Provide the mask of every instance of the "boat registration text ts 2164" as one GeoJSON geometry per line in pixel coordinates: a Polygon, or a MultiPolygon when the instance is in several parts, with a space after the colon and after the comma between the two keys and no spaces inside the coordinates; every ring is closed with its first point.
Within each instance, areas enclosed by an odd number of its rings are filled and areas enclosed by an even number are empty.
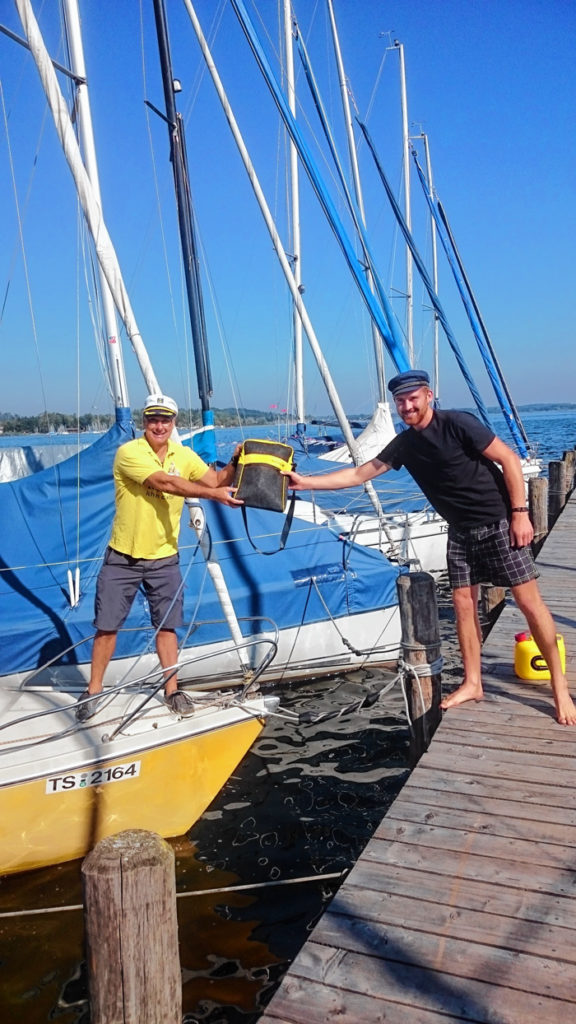
{"type": "Polygon", "coordinates": [[[137,777],[140,775],[141,761],[134,761],[129,763],[110,766],[105,769],[92,769],[87,771],[77,772],[55,777],[51,777],[46,780],[46,790],[47,794],[86,788],[137,777]]]}

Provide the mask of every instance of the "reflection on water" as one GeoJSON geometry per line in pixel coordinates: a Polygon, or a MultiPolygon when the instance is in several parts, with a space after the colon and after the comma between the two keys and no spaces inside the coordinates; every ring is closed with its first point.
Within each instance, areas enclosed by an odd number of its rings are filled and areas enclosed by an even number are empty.
{"type": "MultiPolygon", "coordinates": [[[[282,717],[269,720],[258,742],[188,837],[172,841],[176,856],[180,948],[185,1024],[253,1024],[336,888],[338,880],[296,881],[319,875],[340,875],[350,868],[407,776],[407,736],[401,694],[397,688],[371,707],[318,724],[298,725],[282,717]],[[234,891],[234,886],[257,885],[251,890],[234,891]]],[[[3,1024],[90,1023],[82,945],[83,927],[81,910],[0,919],[0,1014],[3,1024]]],[[[0,879],[0,913],[81,904],[80,862],[0,879]]],[[[387,678],[383,673],[365,671],[337,680],[321,680],[282,689],[282,707],[297,713],[307,710],[340,711],[372,688],[380,689],[387,678]]]]}

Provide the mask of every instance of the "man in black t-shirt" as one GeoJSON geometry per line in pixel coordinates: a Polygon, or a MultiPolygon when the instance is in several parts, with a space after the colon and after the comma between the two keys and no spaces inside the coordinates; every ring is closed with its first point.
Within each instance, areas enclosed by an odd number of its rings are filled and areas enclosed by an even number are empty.
{"type": "Polygon", "coordinates": [[[576,726],[576,710],[561,666],[554,621],[540,594],[530,548],[533,532],[526,505],[525,486],[520,459],[507,445],[473,415],[464,412],[435,410],[427,372],[413,369],[396,376],[388,383],[399,415],[408,429],[398,434],[376,457],[365,464],[309,477],[290,472],[290,486],[297,490],[329,490],[361,485],[387,471],[405,466],[438,513],[448,522],[448,566],[464,673],[463,684],[441,702],[444,710],[483,697],[481,674],[481,631],[478,613],[478,594],[480,582],[509,587],[550,670],[558,723],[576,726]]]}

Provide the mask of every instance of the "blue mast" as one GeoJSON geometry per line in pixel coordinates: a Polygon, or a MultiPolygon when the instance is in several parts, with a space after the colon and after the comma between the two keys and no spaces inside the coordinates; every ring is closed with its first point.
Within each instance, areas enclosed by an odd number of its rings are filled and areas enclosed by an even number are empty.
{"type": "Polygon", "coordinates": [[[424,193],[459,291],[490,380],[508,427],[521,456],[528,456],[529,441],[505,380],[461,259],[444,210],[438,198],[431,194],[423,171],[418,161],[416,153],[412,149],[412,154],[424,193]]]}
{"type": "Polygon", "coordinates": [[[371,152],[378,172],[401,230],[409,247],[420,275],[452,349],[483,421],[487,426],[492,427],[488,411],[469,370],[459,345],[454,335],[421,256],[417,249],[413,236],[406,222],[397,202],[378,157],[371,137],[365,124],[358,119],[359,124],[371,152]]]}
{"type": "Polygon", "coordinates": [[[366,282],[364,265],[358,258],[313,158],[302,136],[298,125],[292,114],[285,96],[273,73],[242,0],[230,0],[286,127],[297,149],[315,192],[326,215],[368,309],[385,343],[396,368],[401,372],[410,368],[399,329],[393,314],[388,321],[366,282]]]}

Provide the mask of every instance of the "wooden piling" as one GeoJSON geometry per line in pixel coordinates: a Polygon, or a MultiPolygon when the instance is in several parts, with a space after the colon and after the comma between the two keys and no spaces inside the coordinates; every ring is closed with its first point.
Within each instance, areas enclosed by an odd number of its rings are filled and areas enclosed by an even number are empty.
{"type": "Polygon", "coordinates": [[[549,463],[548,470],[549,487],[548,492],[548,524],[550,530],[564,506],[566,499],[566,463],[560,460],[554,460],[549,463]]]}
{"type": "MultiPolygon", "coordinates": [[[[398,577],[397,586],[402,633],[402,649],[404,660],[407,664],[416,666],[432,665],[439,660],[441,651],[439,621],[435,584],[432,576],[425,572],[416,572],[398,577]]],[[[441,719],[441,675],[438,670],[431,675],[429,671],[424,674],[418,674],[418,683],[410,672],[407,682],[407,699],[412,726],[410,742],[410,759],[414,765],[426,749],[441,719]]]]}
{"type": "Polygon", "coordinates": [[[537,554],[548,532],[548,481],[545,477],[529,478],[528,485],[528,501],[530,516],[534,531],[534,537],[532,545],[533,553],[537,554]]]}
{"type": "Polygon", "coordinates": [[[575,482],[576,458],[576,450],[573,449],[564,451],[563,456],[563,460],[566,466],[566,498],[573,492],[575,482]]]}
{"type": "Polygon", "coordinates": [[[82,869],[91,1024],[182,1024],[182,989],[178,947],[174,860],[173,851],[165,841],[155,834],[140,829],[122,832],[102,840],[84,861],[82,869]]]}
{"type": "Polygon", "coordinates": [[[483,637],[487,636],[494,623],[497,619],[504,606],[506,596],[506,592],[505,588],[488,584],[480,584],[480,615],[483,637]]]}

